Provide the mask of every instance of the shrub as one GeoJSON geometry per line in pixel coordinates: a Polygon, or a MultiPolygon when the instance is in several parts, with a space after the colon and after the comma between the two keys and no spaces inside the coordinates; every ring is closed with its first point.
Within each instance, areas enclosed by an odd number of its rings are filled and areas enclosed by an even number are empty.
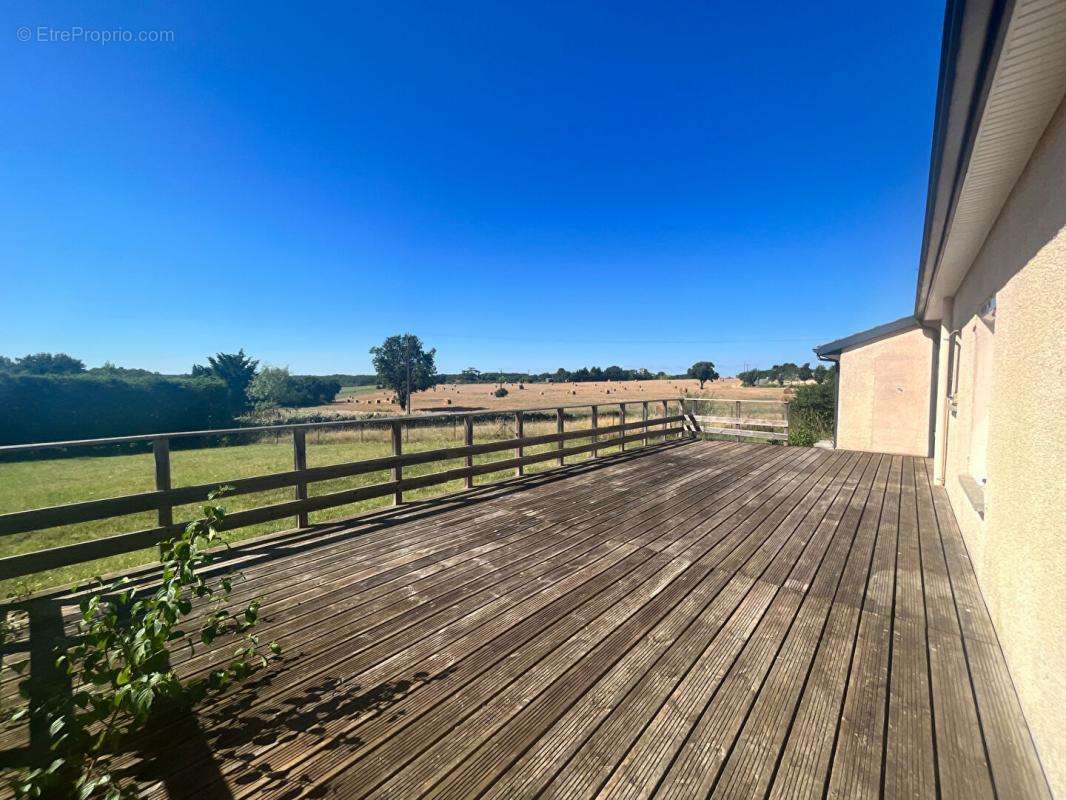
{"type": "Polygon", "coordinates": [[[509,393],[507,389],[503,387],[498,387],[493,393],[494,397],[501,398],[507,396],[509,393]]]}
{"type": "MultiPolygon", "coordinates": [[[[118,800],[140,796],[128,774],[111,769],[122,753],[135,746],[155,720],[188,710],[194,703],[248,677],[281,651],[275,642],[263,648],[253,630],[259,622],[260,599],[254,599],[241,609],[228,610],[235,574],[211,574],[208,570],[215,558],[211,549],[224,542],[221,535],[225,512],[220,506],[204,506],[205,517],[189,524],[181,535],[160,544],[161,585],[152,593],[134,591],[127,577],[108,583],[99,578],[97,587],[81,599],[77,635],[66,649],[57,649],[54,662],[59,678],[55,685],[44,677],[31,675],[19,687],[30,700],[28,707],[15,713],[12,718],[31,717],[47,731],[51,765],[10,774],[9,787],[17,797],[78,797],[84,800],[118,800]],[[200,643],[208,646],[223,636],[233,640],[233,655],[202,677],[185,678],[171,668],[171,654],[181,648],[196,653],[200,643]],[[183,629],[197,602],[209,605],[198,631],[191,625],[183,629]]],[[[18,664],[20,673],[28,662],[18,664]]]]}
{"type": "Polygon", "coordinates": [[[216,378],[166,378],[159,376],[120,377],[95,374],[58,375],[0,375],[0,444],[9,444],[143,434],[225,427],[233,424],[227,386],[216,378]]]}
{"type": "Polygon", "coordinates": [[[821,383],[806,385],[798,387],[790,406],[789,435],[789,444],[801,446],[810,446],[821,439],[830,438],[833,434],[836,394],[836,380],[835,373],[830,373],[829,377],[821,383]]]}

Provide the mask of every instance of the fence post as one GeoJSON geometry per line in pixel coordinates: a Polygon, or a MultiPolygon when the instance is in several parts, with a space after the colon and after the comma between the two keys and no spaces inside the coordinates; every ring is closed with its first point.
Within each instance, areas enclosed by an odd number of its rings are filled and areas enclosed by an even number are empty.
{"type": "MultiPolygon", "coordinates": [[[[294,471],[301,472],[307,469],[306,446],[306,434],[304,429],[293,429],[294,460],[294,471]]],[[[307,482],[298,476],[294,494],[296,501],[306,500],[308,496],[307,482]]],[[[297,528],[306,528],[309,524],[309,516],[307,510],[302,510],[297,513],[296,522],[297,528]]]]}
{"type": "MultiPolygon", "coordinates": [[[[565,413],[563,408],[557,408],[557,432],[560,436],[560,437],[557,443],[557,449],[560,450],[564,449],[565,443],[561,436],[564,432],[564,419],[565,413]]],[[[558,465],[560,466],[564,465],[565,458],[561,455],[558,459],[558,465]]]]}
{"type": "Polygon", "coordinates": [[[647,401],[642,401],[642,408],[643,434],[643,446],[647,447],[649,442],[648,435],[648,425],[649,407],[647,401]]]}
{"type": "MultiPolygon", "coordinates": [[[[524,417],[522,412],[518,411],[515,415],[515,424],[516,438],[520,439],[524,438],[524,417]]],[[[520,461],[524,455],[524,449],[520,444],[515,450],[515,457],[520,461]]],[[[515,469],[515,475],[521,477],[524,473],[524,465],[520,462],[515,469]]]]}
{"type": "MultiPolygon", "coordinates": [[[[735,410],[736,426],[739,432],[742,426],[740,421],[742,417],[742,405],[740,399],[735,402],[735,410]]],[[[740,442],[742,437],[738,431],[735,441],[740,442]]]]}
{"type": "MultiPolygon", "coordinates": [[[[474,427],[472,415],[467,415],[464,419],[464,443],[466,447],[472,447],[474,439],[474,427]]],[[[465,459],[465,463],[468,468],[472,468],[474,462],[472,454],[468,452],[465,459]]],[[[474,484],[473,475],[468,475],[465,479],[465,484],[466,488],[473,488],[474,484]]]]}
{"type": "Polygon", "coordinates": [[[784,431],[785,439],[784,443],[787,447],[789,443],[790,419],[790,402],[785,400],[783,404],[784,408],[784,418],[785,426],[784,431]]]}
{"type": "MultiPolygon", "coordinates": [[[[626,403],[619,403],[620,412],[619,417],[619,424],[623,427],[626,423],[626,403]]],[[[620,432],[620,438],[624,439],[627,433],[627,431],[623,428],[620,432]]],[[[622,453],[625,449],[625,442],[621,441],[619,446],[622,453]]]]}
{"type": "MultiPolygon", "coordinates": [[[[662,415],[665,420],[669,415],[669,400],[661,400],[662,408],[662,415]]],[[[664,433],[663,434],[662,441],[665,443],[668,439],[666,431],[668,428],[669,423],[664,421],[662,425],[664,433]]]]}
{"type": "MultiPolygon", "coordinates": [[[[155,486],[157,491],[165,492],[171,489],[171,477],[169,439],[165,438],[158,438],[153,440],[153,450],[155,469],[155,486]]],[[[167,527],[173,524],[173,510],[170,501],[161,499],[159,504],[157,521],[160,528],[167,527]]]]}
{"type": "Polygon", "coordinates": [[[591,418],[592,440],[593,445],[592,454],[592,458],[598,457],[598,448],[595,446],[598,441],[598,405],[591,405],[591,418]]]}
{"type": "MultiPolygon", "coordinates": [[[[403,433],[401,421],[393,421],[391,424],[391,433],[392,453],[394,457],[399,457],[402,453],[402,433],[403,433]]],[[[397,463],[392,467],[392,480],[395,482],[402,480],[402,466],[397,463]]],[[[397,491],[394,495],[394,505],[399,505],[403,503],[402,491],[397,491]]]]}

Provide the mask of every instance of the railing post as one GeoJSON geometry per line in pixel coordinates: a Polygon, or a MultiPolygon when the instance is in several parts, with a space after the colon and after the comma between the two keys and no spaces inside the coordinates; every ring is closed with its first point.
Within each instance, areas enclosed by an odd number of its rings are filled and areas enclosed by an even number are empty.
{"type": "MultiPolygon", "coordinates": [[[[742,408],[741,400],[737,400],[735,403],[735,411],[736,425],[738,432],[741,428],[742,408]]],[[[739,431],[736,437],[736,441],[740,442],[742,438],[739,431]]]]}
{"type": "MultiPolygon", "coordinates": [[[[669,415],[669,400],[661,400],[662,408],[662,415],[665,420],[669,415]]],[[[668,438],[667,431],[669,423],[663,421],[663,434],[662,441],[666,442],[668,438]]]]}
{"type": "MultiPolygon", "coordinates": [[[[155,470],[155,487],[157,491],[164,492],[171,490],[171,478],[169,440],[165,438],[153,439],[153,450],[155,470]]],[[[158,509],[157,522],[159,527],[164,528],[173,524],[173,510],[170,501],[161,499],[158,509]]]]}
{"type": "Polygon", "coordinates": [[[783,401],[784,411],[784,420],[785,424],[784,431],[785,438],[784,443],[787,447],[789,443],[790,415],[790,401],[783,401]]]}
{"type": "Polygon", "coordinates": [[[595,445],[598,441],[598,405],[591,405],[591,418],[592,440],[593,445],[592,454],[592,458],[598,457],[598,449],[595,445]]]}
{"type": "MultiPolygon", "coordinates": [[[[301,472],[307,469],[306,446],[306,434],[304,429],[293,429],[294,460],[294,471],[301,472]]],[[[305,480],[298,478],[295,488],[294,496],[297,501],[302,501],[308,499],[308,488],[305,480]]],[[[302,510],[297,513],[296,522],[297,528],[306,528],[310,524],[307,510],[302,510]]]]}
{"type": "MultiPolygon", "coordinates": [[[[557,450],[563,450],[565,446],[565,442],[561,437],[564,432],[564,421],[565,413],[563,408],[557,408],[557,432],[560,436],[557,445],[557,450]]],[[[565,458],[561,455],[558,459],[558,465],[560,466],[564,465],[565,458]]]]}
{"type": "MultiPolygon", "coordinates": [[[[474,427],[472,415],[467,415],[464,419],[464,443],[466,447],[472,447],[474,440],[474,427]]],[[[468,453],[465,459],[465,463],[468,468],[472,468],[474,461],[472,453],[468,453]]],[[[474,484],[473,475],[468,475],[465,479],[465,484],[466,488],[473,488],[474,484]]]]}
{"type": "Polygon", "coordinates": [[[643,446],[647,447],[649,442],[648,435],[648,425],[649,407],[647,401],[642,401],[642,408],[643,434],[643,446]]]}
{"type": "MultiPolygon", "coordinates": [[[[524,438],[524,417],[522,412],[518,411],[515,415],[515,424],[516,438],[520,439],[524,438]]],[[[521,460],[524,456],[524,449],[520,444],[515,450],[515,458],[521,460]]],[[[515,469],[515,475],[521,477],[524,473],[524,465],[520,462],[515,469]]]]}
{"type": "MultiPolygon", "coordinates": [[[[619,415],[619,424],[623,427],[626,423],[626,403],[619,403],[620,412],[619,415]]],[[[625,436],[627,435],[627,431],[623,428],[620,432],[620,438],[624,440],[625,436]]],[[[621,441],[619,445],[621,453],[625,450],[625,442],[621,441]]]]}
{"type": "MultiPolygon", "coordinates": [[[[392,453],[394,457],[399,457],[402,453],[402,423],[394,420],[391,424],[391,433],[392,453]]],[[[402,480],[402,466],[397,463],[392,467],[392,480],[395,482],[402,480]]],[[[403,503],[402,491],[397,491],[394,495],[394,504],[399,505],[403,503]]]]}

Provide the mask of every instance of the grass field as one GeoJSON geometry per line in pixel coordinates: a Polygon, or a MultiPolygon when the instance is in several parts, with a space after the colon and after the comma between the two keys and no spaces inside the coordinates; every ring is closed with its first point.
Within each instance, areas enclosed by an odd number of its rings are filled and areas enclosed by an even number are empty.
{"type": "MultiPolygon", "coordinates": [[[[154,467],[151,453],[92,455],[0,464],[0,513],[37,508],[153,490],[154,467]]],[[[292,438],[282,435],[244,445],[172,450],[172,480],[174,487],[231,480],[292,469],[292,438]]],[[[0,537],[0,556],[13,555],[155,526],[155,512],[151,512],[0,537]]],[[[380,427],[361,430],[321,430],[308,433],[307,452],[309,466],[336,464],[390,455],[388,431],[380,427]]],[[[0,582],[0,596],[25,593],[152,561],[154,548],[18,579],[0,582]]],[[[431,427],[408,429],[405,452],[422,451],[461,444],[463,435],[462,424],[447,423],[431,427]]],[[[288,488],[226,498],[221,504],[233,511],[292,500],[294,489],[288,488]]],[[[310,496],[385,482],[390,474],[382,472],[310,484],[310,496]]],[[[392,504],[389,496],[312,513],[312,523],[343,518],[392,504]]],[[[514,437],[513,420],[505,418],[475,424],[475,443],[514,437]]],[[[294,520],[287,518],[231,532],[232,541],[294,527],[294,520]]],[[[405,499],[422,499],[462,489],[461,480],[406,493],[405,499]]],[[[462,466],[460,460],[405,467],[404,476],[410,477],[462,466]]],[[[524,433],[531,436],[555,431],[555,421],[529,420],[524,433]]],[[[200,513],[196,505],[175,508],[175,521],[189,521],[200,513]]],[[[567,430],[590,427],[590,417],[577,414],[567,420],[567,430]]],[[[476,457],[477,464],[512,458],[511,450],[476,457]]],[[[511,471],[478,476],[476,484],[484,484],[512,475],[511,471]]],[[[554,459],[527,467],[527,473],[547,469],[555,465],[554,459]]],[[[612,425],[617,419],[606,409],[599,425],[612,425]]],[[[554,449],[555,444],[526,448],[528,454],[554,449]]],[[[567,460],[573,462],[589,457],[583,453],[567,460]]],[[[589,440],[577,439],[567,445],[589,440]]]]}

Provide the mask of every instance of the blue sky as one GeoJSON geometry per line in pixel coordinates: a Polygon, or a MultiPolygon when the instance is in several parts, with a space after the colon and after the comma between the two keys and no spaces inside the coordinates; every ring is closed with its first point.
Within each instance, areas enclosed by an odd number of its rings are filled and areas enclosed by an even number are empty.
{"type": "Polygon", "coordinates": [[[679,372],[695,360],[712,359],[723,373],[782,360],[809,361],[812,345],[911,313],[920,242],[943,8],[935,3],[369,3],[305,4],[7,2],[0,36],[0,354],[64,350],[95,366],[106,360],[178,373],[213,351],[243,348],[266,362],[315,373],[369,371],[368,348],[389,334],[410,330],[438,349],[438,368],[531,370],[613,363],[679,372]],[[171,43],[55,41],[76,26],[89,30],[172,31],[171,43]]]}

